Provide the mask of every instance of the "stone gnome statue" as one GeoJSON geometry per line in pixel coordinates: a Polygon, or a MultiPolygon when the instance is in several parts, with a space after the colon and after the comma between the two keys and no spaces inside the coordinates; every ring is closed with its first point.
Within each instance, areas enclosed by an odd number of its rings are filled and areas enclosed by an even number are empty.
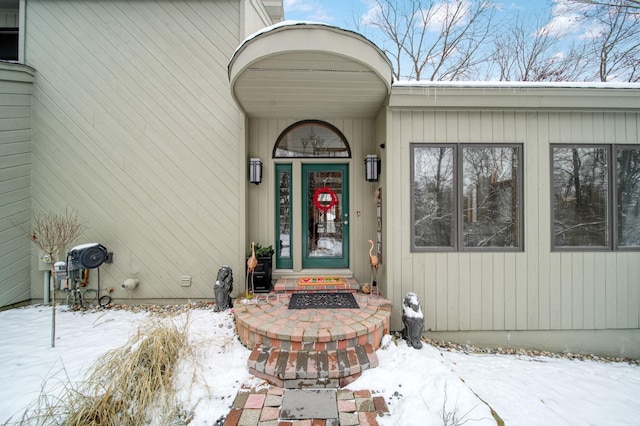
{"type": "Polygon", "coordinates": [[[216,282],[214,286],[215,300],[216,305],[214,311],[217,312],[226,310],[232,307],[231,299],[230,295],[233,289],[233,276],[231,267],[224,265],[218,271],[216,282]]]}
{"type": "Polygon", "coordinates": [[[405,296],[403,303],[403,312],[402,319],[404,326],[402,333],[402,335],[409,345],[416,349],[421,349],[423,345],[422,344],[421,339],[424,328],[424,317],[418,296],[415,293],[411,292],[405,296]]]}

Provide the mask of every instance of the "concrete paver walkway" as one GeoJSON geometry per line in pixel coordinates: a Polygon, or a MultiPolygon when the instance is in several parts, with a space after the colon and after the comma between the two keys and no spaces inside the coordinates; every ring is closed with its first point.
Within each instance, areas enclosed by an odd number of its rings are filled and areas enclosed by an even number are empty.
{"type": "Polygon", "coordinates": [[[382,396],[374,395],[368,390],[360,390],[354,391],[345,389],[303,390],[284,389],[276,386],[269,386],[239,392],[224,423],[225,426],[371,426],[378,425],[377,417],[389,415],[387,404],[382,396]],[[313,392],[318,393],[317,397],[308,393],[313,392]]]}

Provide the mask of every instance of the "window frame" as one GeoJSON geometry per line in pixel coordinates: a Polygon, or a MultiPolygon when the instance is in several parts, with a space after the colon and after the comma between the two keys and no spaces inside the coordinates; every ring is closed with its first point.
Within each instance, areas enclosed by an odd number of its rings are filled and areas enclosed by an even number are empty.
{"type": "Polygon", "coordinates": [[[410,251],[416,253],[427,252],[523,252],[525,247],[524,232],[524,145],[520,143],[440,143],[412,142],[410,146],[410,225],[411,229],[410,246],[410,251]],[[464,242],[464,157],[463,153],[466,148],[517,148],[518,165],[515,176],[516,180],[517,202],[518,209],[517,214],[516,232],[515,237],[518,243],[512,247],[465,247],[464,242]],[[415,190],[415,151],[420,148],[452,148],[453,152],[453,227],[452,246],[417,246],[415,236],[415,214],[416,200],[414,196],[415,190]]]}
{"type": "Polygon", "coordinates": [[[550,236],[551,252],[605,252],[628,251],[640,251],[640,246],[619,246],[620,241],[618,233],[618,228],[619,224],[618,217],[618,152],[622,149],[636,149],[640,150],[640,145],[636,144],[579,143],[550,143],[549,154],[549,166],[550,236]],[[554,205],[554,148],[564,148],[568,149],[577,148],[603,148],[607,156],[607,207],[606,212],[607,218],[607,222],[605,226],[605,231],[608,235],[608,239],[607,244],[596,246],[560,246],[555,244],[554,226],[555,222],[554,205]]]}
{"type": "Polygon", "coordinates": [[[280,134],[277,139],[272,151],[272,159],[279,160],[290,161],[294,159],[315,159],[344,160],[352,158],[352,153],[350,145],[344,135],[336,126],[324,121],[312,119],[298,121],[290,125],[284,130],[280,134]],[[312,127],[315,126],[321,127],[332,133],[344,144],[344,148],[347,155],[341,156],[319,155],[282,156],[277,154],[279,147],[283,139],[291,132],[303,127],[312,127]]]}

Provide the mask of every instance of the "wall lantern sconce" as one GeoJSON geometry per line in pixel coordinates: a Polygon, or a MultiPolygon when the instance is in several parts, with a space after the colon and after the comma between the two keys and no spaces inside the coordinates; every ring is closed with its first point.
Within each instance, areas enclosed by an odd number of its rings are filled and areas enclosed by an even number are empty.
{"type": "Polygon", "coordinates": [[[379,175],[381,172],[381,160],[375,155],[367,155],[364,161],[365,165],[365,175],[366,181],[371,182],[377,182],[379,179],[379,175]]]}
{"type": "Polygon", "coordinates": [[[249,165],[249,182],[257,185],[261,183],[262,179],[262,166],[263,164],[259,158],[250,158],[249,165]]]}

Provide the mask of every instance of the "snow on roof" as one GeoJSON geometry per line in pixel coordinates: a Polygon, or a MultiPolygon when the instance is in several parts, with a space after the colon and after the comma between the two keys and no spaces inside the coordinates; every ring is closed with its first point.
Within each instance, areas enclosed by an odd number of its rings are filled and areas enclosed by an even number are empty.
{"type": "Polygon", "coordinates": [[[393,82],[393,87],[419,87],[442,88],[540,88],[593,88],[616,89],[640,89],[640,83],[616,82],[541,82],[519,81],[401,81],[393,82]]]}
{"type": "Polygon", "coordinates": [[[229,66],[233,61],[237,53],[249,42],[263,34],[278,30],[282,28],[299,28],[315,26],[325,27],[325,28],[350,34],[358,37],[368,42],[380,50],[376,44],[361,34],[357,32],[321,22],[309,21],[286,20],[263,28],[246,37],[238,46],[235,50],[228,63],[229,66]]]}

